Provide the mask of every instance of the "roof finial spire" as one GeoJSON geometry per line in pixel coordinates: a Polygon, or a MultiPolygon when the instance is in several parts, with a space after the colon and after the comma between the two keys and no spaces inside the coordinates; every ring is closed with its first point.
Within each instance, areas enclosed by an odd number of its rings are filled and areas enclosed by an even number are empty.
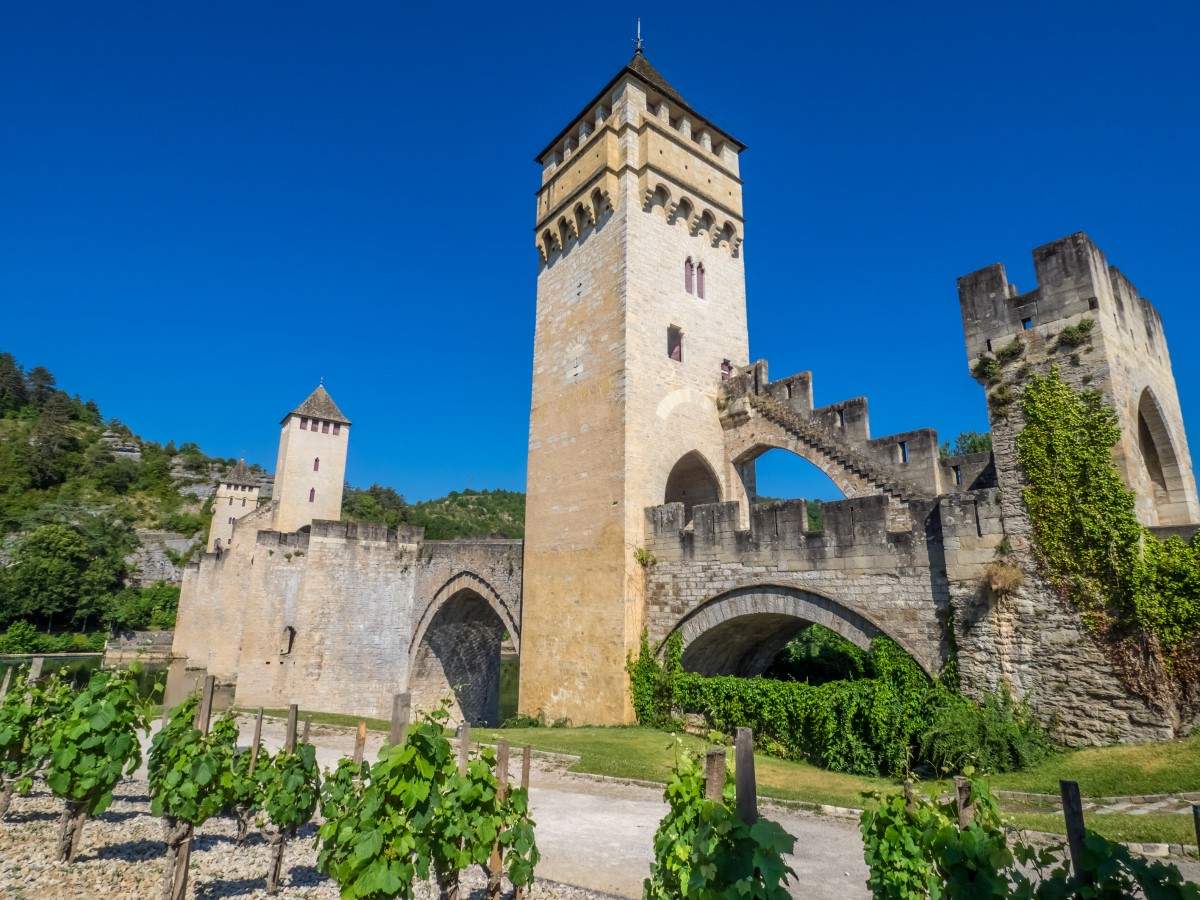
{"type": "Polygon", "coordinates": [[[324,375],[320,376],[319,381],[320,386],[324,386],[324,375]]]}
{"type": "Polygon", "coordinates": [[[643,40],[641,32],[641,26],[640,17],[637,17],[636,22],[635,54],[641,54],[643,51],[643,40]]]}

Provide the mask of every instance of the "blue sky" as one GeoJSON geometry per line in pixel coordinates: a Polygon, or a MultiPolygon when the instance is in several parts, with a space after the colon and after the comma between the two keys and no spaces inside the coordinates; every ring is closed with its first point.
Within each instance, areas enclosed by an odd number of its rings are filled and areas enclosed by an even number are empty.
{"type": "MultiPolygon", "coordinates": [[[[1186,417],[1200,423],[1199,314],[1195,301],[1200,264],[1200,92],[1195,49],[1200,17],[1194,4],[981,4],[765,6],[727,3],[596,7],[303,4],[12,4],[5,10],[0,52],[0,344],[154,440],[195,440],[208,452],[274,465],[276,422],[322,378],[354,423],[348,479],[391,484],[414,500],[465,486],[523,488],[537,258],[531,233],[538,172],[531,158],[629,57],[634,16],[641,14],[649,58],[697,108],[750,145],[743,157],[751,350],[778,376],[812,368],[818,404],[868,394],[874,434],[932,425],[944,436],[987,426],[981,392],[966,372],[954,278],[997,260],[1023,289],[1032,287],[1031,247],[1085,229],[1159,308],[1165,320],[1186,417]]],[[[776,495],[822,494],[821,481],[771,455],[763,462],[760,489],[776,495]]]]}

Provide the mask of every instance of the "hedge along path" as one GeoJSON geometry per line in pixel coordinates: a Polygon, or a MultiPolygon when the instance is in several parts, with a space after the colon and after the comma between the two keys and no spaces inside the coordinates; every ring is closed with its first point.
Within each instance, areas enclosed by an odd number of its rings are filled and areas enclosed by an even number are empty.
{"type": "MultiPolygon", "coordinates": [[[[164,893],[165,900],[183,900],[186,896],[189,863],[195,826],[190,822],[179,819],[167,818],[165,839],[167,847],[164,893]]],[[[193,726],[205,737],[209,732],[215,683],[215,676],[207,675],[204,680],[201,700],[196,713],[193,726]]]]}

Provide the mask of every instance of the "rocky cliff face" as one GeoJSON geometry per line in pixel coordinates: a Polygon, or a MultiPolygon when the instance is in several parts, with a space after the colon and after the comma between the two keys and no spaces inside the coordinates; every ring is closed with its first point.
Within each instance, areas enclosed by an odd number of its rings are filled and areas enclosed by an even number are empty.
{"type": "Polygon", "coordinates": [[[175,532],[138,529],[136,533],[140,547],[125,559],[129,569],[129,584],[135,588],[160,582],[179,584],[182,580],[182,568],[173,562],[167,550],[174,554],[185,554],[195,542],[193,538],[175,532]]]}

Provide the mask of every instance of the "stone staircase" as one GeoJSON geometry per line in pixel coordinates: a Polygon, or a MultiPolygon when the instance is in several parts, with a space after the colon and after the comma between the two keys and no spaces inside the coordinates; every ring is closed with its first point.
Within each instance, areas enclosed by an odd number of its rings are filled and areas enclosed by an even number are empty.
{"type": "Polygon", "coordinates": [[[905,479],[900,478],[860,452],[846,445],[837,437],[811,419],[804,418],[782,403],[765,394],[752,392],[747,395],[750,406],[765,418],[787,431],[812,451],[835,463],[840,467],[871,484],[890,497],[903,503],[916,499],[929,499],[930,493],[905,479]]]}

